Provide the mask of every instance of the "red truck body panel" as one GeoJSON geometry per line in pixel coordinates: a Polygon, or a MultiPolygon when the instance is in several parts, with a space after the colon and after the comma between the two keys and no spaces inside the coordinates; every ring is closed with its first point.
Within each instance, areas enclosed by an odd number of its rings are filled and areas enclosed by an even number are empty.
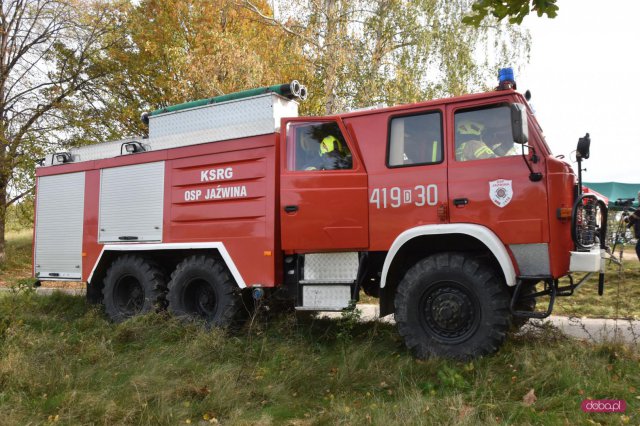
{"type": "Polygon", "coordinates": [[[533,183],[529,178],[529,171],[521,155],[500,158],[461,162],[455,160],[455,152],[453,148],[455,111],[462,109],[505,102],[525,102],[516,92],[506,92],[500,97],[494,92],[490,94],[471,95],[440,101],[427,102],[403,108],[397,107],[378,112],[374,111],[342,116],[347,128],[361,150],[369,179],[370,196],[373,188],[384,188],[388,192],[395,188],[408,192],[411,199],[415,201],[417,187],[436,186],[437,198],[418,209],[414,203],[403,203],[397,208],[391,208],[389,200],[386,207],[376,208],[370,205],[369,217],[370,233],[370,251],[386,251],[400,233],[414,226],[445,223],[471,223],[489,227],[505,245],[522,244],[549,243],[551,269],[555,278],[568,273],[569,261],[568,253],[573,249],[568,221],[560,221],[550,214],[560,207],[571,207],[575,177],[569,167],[559,170],[551,176],[547,175],[547,163],[551,155],[532,121],[529,126],[530,144],[537,155],[539,161],[531,166],[543,175],[543,181],[533,183]],[[424,112],[438,112],[442,114],[446,131],[444,161],[438,164],[393,168],[386,166],[389,121],[393,118],[424,112]],[[513,190],[513,197],[507,208],[499,208],[490,201],[488,183],[499,179],[510,179],[513,190]],[[457,198],[467,198],[468,204],[456,208],[453,202],[457,198]],[[437,210],[446,205],[446,217],[439,216],[437,210]]]}
{"type": "Polygon", "coordinates": [[[37,177],[85,171],[85,215],[83,240],[82,280],[88,280],[102,252],[103,244],[98,242],[101,169],[136,164],[165,161],[164,206],[162,243],[223,242],[247,285],[276,286],[282,282],[281,253],[297,253],[343,251],[387,251],[402,232],[410,228],[428,224],[461,223],[478,224],[490,228],[505,245],[545,243],[549,245],[550,266],[553,277],[566,275],[569,265],[569,253],[573,248],[568,220],[558,220],[553,214],[559,207],[571,207],[576,176],[565,163],[552,158],[533,118],[529,121],[530,149],[527,158],[534,171],[543,173],[543,181],[531,182],[526,164],[521,155],[466,162],[456,161],[454,146],[454,114],[461,109],[502,103],[525,102],[521,95],[509,90],[326,117],[306,117],[283,119],[281,129],[287,129],[288,124],[336,121],[353,156],[353,168],[349,170],[313,171],[287,170],[287,146],[292,143],[286,132],[216,142],[37,169],[37,177]],[[388,167],[388,145],[391,119],[425,112],[439,113],[442,121],[444,146],[441,161],[433,164],[398,167],[388,167]],[[514,194],[507,209],[498,207],[488,197],[489,183],[501,179],[510,180],[514,194]],[[464,205],[454,205],[456,199],[467,199],[464,205]],[[287,206],[294,206],[298,210],[285,212],[287,206]],[[535,151],[537,163],[531,158],[535,151]]]}
{"type": "MultiPolygon", "coordinates": [[[[288,252],[296,252],[368,250],[369,246],[367,173],[354,143],[339,120],[340,128],[353,155],[353,170],[303,171],[287,170],[286,149],[281,149],[280,176],[280,211],[282,239],[282,248],[288,252]],[[284,210],[286,206],[295,206],[299,209],[291,214],[284,210]]],[[[313,123],[324,119],[304,118],[286,119],[282,127],[286,129],[286,123],[313,123]]],[[[285,139],[283,146],[292,142],[285,139]]]]}
{"type": "Polygon", "coordinates": [[[100,184],[100,169],[165,160],[165,181],[163,243],[222,241],[247,283],[260,284],[267,287],[275,285],[277,276],[275,264],[278,258],[279,242],[275,235],[276,223],[276,179],[278,135],[272,134],[225,142],[221,142],[125,156],[109,159],[37,169],[37,177],[85,170],[85,219],[84,223],[82,279],[86,281],[93,270],[100,255],[104,244],[98,242],[98,224],[100,184]],[[228,191],[232,193],[242,187],[246,194],[242,198],[231,195],[224,198],[215,197],[217,191],[228,191]],[[210,170],[223,170],[220,181],[215,174],[211,175],[210,170]],[[224,175],[224,170],[232,169],[232,175],[224,175]]]}

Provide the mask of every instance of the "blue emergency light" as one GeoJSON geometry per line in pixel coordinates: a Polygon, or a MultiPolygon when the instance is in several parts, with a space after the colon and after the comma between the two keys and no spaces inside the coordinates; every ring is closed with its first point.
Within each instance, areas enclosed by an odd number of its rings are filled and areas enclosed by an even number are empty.
{"type": "Polygon", "coordinates": [[[512,89],[516,89],[516,82],[515,82],[513,69],[510,67],[505,68],[501,68],[499,71],[499,83],[498,90],[512,89]]]}
{"type": "Polygon", "coordinates": [[[514,81],[514,76],[513,69],[509,67],[507,68],[503,68],[499,70],[499,82],[508,81],[514,81]]]}

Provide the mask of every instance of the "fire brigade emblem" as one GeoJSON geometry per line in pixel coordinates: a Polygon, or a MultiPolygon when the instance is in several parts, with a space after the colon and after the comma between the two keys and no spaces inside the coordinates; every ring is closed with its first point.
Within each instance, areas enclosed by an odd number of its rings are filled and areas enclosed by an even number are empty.
{"type": "Polygon", "coordinates": [[[501,208],[505,207],[512,199],[513,195],[512,184],[512,180],[499,179],[494,181],[489,182],[489,194],[492,201],[495,205],[501,208]]]}

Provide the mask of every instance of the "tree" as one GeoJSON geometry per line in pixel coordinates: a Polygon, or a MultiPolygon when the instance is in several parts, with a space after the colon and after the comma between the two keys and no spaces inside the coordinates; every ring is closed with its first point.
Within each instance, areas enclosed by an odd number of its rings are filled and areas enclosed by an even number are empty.
{"type": "Polygon", "coordinates": [[[329,114],[347,109],[367,106],[378,103],[391,104],[410,102],[448,95],[454,95],[487,88],[486,83],[500,66],[523,62],[527,55],[529,40],[527,31],[499,23],[489,17],[478,27],[463,25],[461,21],[472,4],[466,0],[412,0],[400,1],[378,0],[296,0],[281,6],[278,16],[264,14],[249,0],[242,0],[245,7],[251,10],[267,24],[278,28],[298,39],[303,45],[304,56],[313,74],[313,80],[309,84],[314,95],[310,104],[305,106],[308,112],[329,114]]]}
{"type": "Polygon", "coordinates": [[[472,6],[472,14],[463,18],[463,22],[470,25],[479,26],[484,19],[488,16],[492,16],[500,20],[508,17],[511,24],[520,24],[523,20],[531,11],[535,11],[540,18],[545,14],[550,18],[556,18],[559,7],[556,4],[557,0],[478,0],[472,6]]]}
{"type": "Polygon", "coordinates": [[[301,51],[305,62],[310,70],[311,81],[304,81],[314,95],[304,107],[307,112],[331,114],[339,109],[338,85],[345,80],[345,70],[341,65],[353,58],[354,50],[351,42],[349,26],[356,12],[354,2],[339,0],[322,0],[296,1],[281,5],[283,17],[279,20],[268,14],[253,1],[248,0],[241,3],[260,18],[264,24],[281,29],[293,39],[298,41],[302,47],[301,51]]]}
{"type": "MultiPolygon", "coordinates": [[[[287,82],[294,78],[303,79],[306,71],[301,56],[301,47],[296,40],[257,21],[253,14],[229,0],[143,0],[139,2],[122,1],[116,17],[118,31],[107,37],[122,40],[122,44],[112,43],[104,58],[95,58],[94,65],[113,76],[101,86],[96,86],[74,99],[74,107],[68,110],[67,119],[73,132],[66,142],[74,146],[116,139],[126,136],[144,134],[146,128],[139,119],[141,112],[160,108],[170,105],[256,87],[287,82]]],[[[259,2],[256,7],[264,11],[269,10],[265,2],[259,2]]]]}
{"type": "Polygon", "coordinates": [[[69,99],[98,82],[106,74],[92,66],[92,59],[100,56],[102,47],[100,40],[113,28],[107,18],[107,5],[78,0],[4,0],[2,4],[0,14],[0,262],[5,258],[5,223],[7,208],[32,192],[34,161],[59,140],[65,137],[66,129],[61,113],[69,99]]]}

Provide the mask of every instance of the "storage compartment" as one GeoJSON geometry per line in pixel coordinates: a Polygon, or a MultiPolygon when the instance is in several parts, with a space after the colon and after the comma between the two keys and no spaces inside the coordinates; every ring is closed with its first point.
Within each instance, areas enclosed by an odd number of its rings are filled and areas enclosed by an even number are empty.
{"type": "Polygon", "coordinates": [[[281,117],[298,117],[298,104],[277,94],[268,93],[263,95],[229,101],[155,115],[149,116],[149,143],[156,149],[160,149],[158,145],[166,148],[167,142],[162,138],[168,138],[176,144],[182,145],[240,138],[273,133],[279,131],[281,117]]]}
{"type": "Polygon", "coordinates": [[[149,163],[104,169],[101,172],[99,226],[99,242],[123,242],[162,241],[164,186],[164,162],[149,163]]]}
{"type": "Polygon", "coordinates": [[[352,286],[348,285],[332,284],[321,285],[316,284],[312,285],[302,285],[302,305],[295,308],[299,310],[338,311],[347,308],[352,299],[351,295],[353,291],[352,286]]]}
{"type": "Polygon", "coordinates": [[[306,254],[304,257],[304,279],[303,283],[353,283],[356,279],[359,265],[357,252],[340,252],[336,253],[320,253],[306,254]]]}
{"type": "Polygon", "coordinates": [[[595,248],[588,252],[570,252],[570,272],[597,272],[601,270],[601,264],[602,256],[600,248],[595,248]]]}
{"type": "MultiPolygon", "coordinates": [[[[154,151],[269,134],[279,132],[282,117],[298,117],[298,103],[274,93],[267,93],[261,95],[150,116],[149,121],[149,138],[136,137],[106,142],[75,148],[69,150],[74,162],[78,162],[110,158],[126,154],[123,144],[136,141],[144,145],[147,151],[154,151]]],[[[51,153],[45,158],[45,166],[53,166],[59,164],[51,153]]]]}
{"type": "Polygon", "coordinates": [[[82,249],[84,206],[85,172],[39,177],[37,185],[37,202],[35,240],[35,276],[40,279],[47,279],[80,280],[82,275],[82,249]]]}

